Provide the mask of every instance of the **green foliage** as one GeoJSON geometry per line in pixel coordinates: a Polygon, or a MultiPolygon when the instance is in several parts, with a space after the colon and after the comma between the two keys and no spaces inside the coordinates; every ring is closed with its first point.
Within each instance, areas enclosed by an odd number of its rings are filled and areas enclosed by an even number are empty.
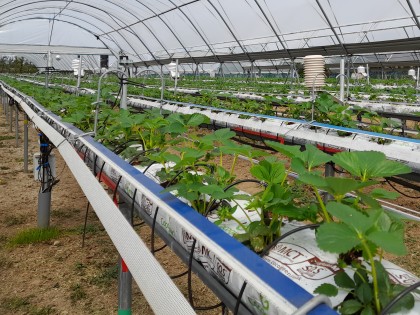
{"type": "Polygon", "coordinates": [[[74,305],[79,301],[87,298],[87,294],[86,292],[80,284],[79,282],[78,284],[71,285],[71,290],[70,297],[71,303],[74,305]]]}
{"type": "Polygon", "coordinates": [[[37,228],[32,228],[20,231],[14,236],[9,239],[8,244],[9,246],[14,247],[20,245],[32,244],[37,243],[45,242],[56,238],[60,235],[60,231],[55,227],[43,228],[45,229],[37,228]]]}

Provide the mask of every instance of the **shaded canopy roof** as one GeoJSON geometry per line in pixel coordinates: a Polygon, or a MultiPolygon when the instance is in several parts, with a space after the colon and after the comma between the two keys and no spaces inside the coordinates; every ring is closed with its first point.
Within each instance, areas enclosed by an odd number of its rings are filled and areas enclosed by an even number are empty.
{"type": "Polygon", "coordinates": [[[268,0],[66,0],[0,0],[0,42],[16,48],[22,45],[40,45],[39,53],[54,52],[54,46],[67,47],[69,52],[73,54],[80,48],[90,48],[97,53],[99,49],[114,55],[125,54],[138,65],[165,64],[176,57],[186,62],[219,62],[236,60],[251,61],[262,59],[292,58],[312,54],[339,55],[401,51],[415,51],[420,45],[419,1],[409,0],[268,0]]]}

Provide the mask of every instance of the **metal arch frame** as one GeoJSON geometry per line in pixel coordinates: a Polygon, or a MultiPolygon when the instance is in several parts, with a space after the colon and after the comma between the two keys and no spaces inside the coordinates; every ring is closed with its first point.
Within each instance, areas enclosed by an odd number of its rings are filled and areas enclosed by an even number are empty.
{"type": "MultiPolygon", "coordinates": [[[[85,12],[73,9],[67,9],[68,11],[72,11],[84,14],[97,20],[112,28],[111,26],[101,19],[95,16],[87,14],[85,12]]],[[[130,43],[122,34],[118,34],[127,44],[135,53],[139,59],[143,61],[143,60],[130,43]]],[[[87,23],[102,31],[100,28],[93,24],[87,21],[80,18],[77,18],[70,15],[61,13],[61,15],[67,16],[87,23]]],[[[123,49],[118,45],[116,40],[110,36],[109,36],[112,42],[121,50],[123,49]]],[[[55,9],[56,7],[51,6],[41,7],[42,10],[47,9],[55,9]]],[[[111,15],[103,10],[98,9],[98,10],[103,12],[107,15],[109,16],[111,15]]],[[[97,36],[97,34],[91,33],[93,35],[98,39],[100,40],[97,36]]],[[[50,2],[55,0],[48,0],[46,1],[41,1],[44,2],[50,2]]],[[[5,13],[14,10],[12,9],[5,12],[5,13]]],[[[63,20],[57,20],[63,22],[65,21],[63,20]]],[[[101,41],[105,46],[105,44],[101,39],[101,41]]],[[[31,2],[33,3],[29,3],[32,4],[35,2],[31,2]]],[[[76,3],[80,3],[78,2],[73,2],[76,3]]],[[[29,5],[30,4],[25,4],[25,5],[29,5]]],[[[146,49],[148,48],[145,45],[146,49]]],[[[20,6],[20,7],[24,6],[24,5],[20,6]]],[[[22,11],[18,11],[19,13],[22,11]]],[[[108,47],[107,44],[106,47],[108,47]]],[[[94,6],[89,6],[92,7],[94,6]]]]}
{"type": "MultiPolygon", "coordinates": [[[[34,17],[32,18],[28,18],[16,20],[12,20],[7,23],[0,24],[0,28],[6,25],[18,22],[30,20],[50,20],[50,18],[44,17],[34,17]]],[[[94,27],[101,31],[102,31],[98,26],[91,23],[90,22],[79,17],[75,17],[71,15],[61,13],[61,15],[74,19],[81,21],[94,27]]],[[[79,27],[96,37],[96,34],[92,31],[79,25],[72,22],[59,19],[56,19],[56,21],[67,23],[79,27]]],[[[117,57],[118,56],[114,54],[112,49],[100,39],[99,39],[102,43],[113,55],[117,57]]],[[[118,41],[110,36],[110,40],[118,47],[118,49],[122,50],[118,43],[118,41]]],[[[31,13],[18,16],[21,17],[32,15],[41,14],[39,13],[31,13]]],[[[85,14],[83,12],[72,9],[71,11],[85,14]]],[[[99,21],[105,24],[107,24],[99,18],[95,18],[99,21]]],[[[41,10],[47,9],[56,8],[54,7],[46,7],[41,10]]],[[[18,11],[12,14],[19,14],[23,11],[18,11]]],[[[129,44],[126,39],[122,36],[123,40],[129,44]]],[[[138,55],[139,59],[142,58],[138,55]]],[[[48,12],[43,14],[49,14],[48,12]]]]}
{"type": "MultiPolygon", "coordinates": [[[[18,20],[8,22],[4,24],[0,25],[0,28],[7,25],[21,22],[25,21],[36,20],[50,20],[49,18],[43,17],[36,17],[32,18],[26,18],[18,20]]],[[[60,20],[56,19],[56,21],[69,24],[77,27],[85,31],[94,36],[96,35],[89,30],[75,23],[68,21],[60,20]]],[[[118,56],[114,54],[113,50],[106,44],[101,40],[101,41],[106,48],[116,57],[118,57],[118,56]]]]}
{"type": "MultiPolygon", "coordinates": [[[[154,55],[138,34],[128,25],[127,24],[125,28],[124,26],[124,30],[129,30],[131,34],[135,36],[142,44],[150,54],[155,61],[158,61],[155,57],[154,55]]],[[[152,35],[156,40],[158,43],[166,52],[169,56],[169,53],[166,48],[162,43],[157,37],[149,28],[145,23],[142,23],[152,35]]],[[[107,2],[119,8],[123,11],[135,17],[135,16],[130,10],[126,9],[122,6],[113,2],[111,1],[113,0],[104,0],[107,2]]],[[[121,27],[120,23],[125,24],[119,17],[112,15],[107,12],[106,13],[112,18],[115,23],[121,27]]],[[[129,44],[129,45],[139,58],[141,59],[134,48],[129,44]]],[[[119,36],[123,36],[122,34],[118,32],[119,36]]],[[[72,1],[75,3],[79,3],[80,2],[76,2],[72,1]]],[[[103,10],[99,10],[104,12],[106,11],[103,10]]]]}
{"type": "Polygon", "coordinates": [[[243,46],[233,31],[224,18],[220,12],[216,7],[211,1],[212,0],[207,0],[207,1],[212,7],[219,16],[231,34],[234,39],[245,54],[249,59],[249,61],[253,62],[253,61],[248,52],[243,46]]]}
{"type": "MultiPolygon", "coordinates": [[[[188,2],[178,6],[175,5],[175,7],[161,12],[157,14],[151,16],[137,21],[128,25],[128,27],[135,26],[133,25],[139,24],[145,21],[149,20],[158,16],[159,15],[163,15],[170,12],[180,8],[181,7],[186,6],[200,1],[202,0],[192,0],[188,2]]],[[[126,27],[124,27],[108,32],[98,35],[101,36],[106,35],[113,32],[119,32],[119,31],[124,29],[126,27]]],[[[63,0],[58,0],[61,1],[63,0]]]]}
{"type": "Polygon", "coordinates": [[[319,0],[315,0],[322,13],[335,37],[342,48],[346,55],[350,55],[349,54],[346,48],[340,39],[331,22],[326,13],[324,9],[320,3],[319,0]]]}
{"type": "MultiPolygon", "coordinates": [[[[207,41],[202,33],[202,32],[199,31],[197,27],[192,21],[188,15],[182,10],[182,7],[178,6],[178,9],[188,21],[200,37],[208,48],[215,58],[221,62],[217,55],[214,51],[210,44],[207,41]]],[[[172,5],[176,6],[172,0],[168,0],[172,5]]]]}
{"type": "MultiPolygon", "coordinates": [[[[66,16],[73,19],[81,21],[94,27],[101,31],[102,31],[97,25],[93,24],[87,20],[67,14],[60,13],[62,14],[60,15],[66,16]]],[[[19,14],[27,11],[18,11],[6,17],[6,19],[10,17],[10,22],[0,23],[0,28],[11,23],[15,23],[18,21],[23,21],[22,19],[16,21],[11,18],[11,15],[19,14]]],[[[40,13],[28,13],[15,17],[20,19],[20,18],[28,16],[35,15],[35,16],[40,13]]],[[[122,49],[114,38],[110,37],[110,40],[115,43],[115,44],[120,50],[122,49]]],[[[35,18],[28,18],[28,20],[43,19],[48,19],[50,18],[42,17],[37,17],[35,18]]],[[[72,11],[80,13],[85,13],[77,10],[72,10],[72,11]]],[[[57,19],[56,20],[64,23],[66,21],[57,19]]],[[[95,36],[95,33],[89,31],[89,32],[90,34],[95,36]]],[[[104,44],[101,39],[102,43],[111,51],[108,46],[104,44]]],[[[96,19],[101,22],[106,23],[100,19],[96,19]]],[[[86,31],[88,31],[87,29],[83,28],[86,31]]],[[[42,8],[45,9],[50,9],[48,8],[42,8]]],[[[43,13],[46,14],[50,14],[48,13],[43,13]]]]}
{"type": "MultiPolygon", "coordinates": [[[[118,24],[117,19],[120,23],[125,24],[120,18],[98,7],[89,4],[76,1],[73,0],[72,3],[83,6],[86,6],[104,13],[111,18],[118,24]]],[[[17,8],[21,8],[33,4],[51,2],[62,2],[62,0],[39,0],[19,5],[2,13],[3,14],[14,10],[17,8]]],[[[152,52],[149,48],[144,42],[137,34],[133,32],[133,34],[140,42],[146,49],[150,55],[155,61],[155,62],[159,63],[159,60],[155,58],[154,54],[152,52]]],[[[143,61],[141,57],[128,41],[122,34],[118,32],[118,35],[122,37],[130,47],[135,53],[139,59],[143,61]]],[[[83,13],[89,16],[102,22],[100,19],[94,16],[84,12],[83,13]]],[[[95,33],[94,37],[98,38],[101,36],[95,33]]],[[[57,7],[48,6],[43,9],[50,8],[55,8],[57,7]]],[[[130,25],[126,25],[123,29],[130,28],[130,25]]],[[[114,5],[114,3],[109,1],[110,0],[105,0],[105,1],[114,5]]],[[[75,11],[72,9],[67,8],[66,10],[75,11]]],[[[109,25],[113,30],[117,30],[112,27],[109,25]]],[[[125,12],[129,12],[127,10],[123,9],[125,12]]]]}
{"type": "MultiPolygon", "coordinates": [[[[187,49],[178,36],[169,26],[165,20],[152,9],[147,5],[143,3],[138,0],[135,2],[144,7],[154,14],[155,14],[158,19],[164,24],[181,46],[191,59],[194,60],[194,58],[187,49]]],[[[144,26],[145,25],[147,27],[145,23],[146,22],[142,22],[144,26]]],[[[170,2],[173,4],[171,0],[170,2]]],[[[168,51],[168,55],[170,55],[168,51]]]]}
{"type": "Polygon", "coordinates": [[[288,49],[280,38],[279,34],[278,34],[273,25],[269,19],[266,13],[260,4],[258,0],[254,0],[254,1],[260,10],[267,22],[270,27],[275,35],[278,41],[286,52],[288,53],[290,59],[293,59],[291,55],[290,54],[289,49],[288,49]]]}
{"type": "Polygon", "coordinates": [[[413,18],[418,28],[420,29],[420,22],[412,5],[410,0],[406,0],[406,1],[411,12],[413,16],[413,18]]]}

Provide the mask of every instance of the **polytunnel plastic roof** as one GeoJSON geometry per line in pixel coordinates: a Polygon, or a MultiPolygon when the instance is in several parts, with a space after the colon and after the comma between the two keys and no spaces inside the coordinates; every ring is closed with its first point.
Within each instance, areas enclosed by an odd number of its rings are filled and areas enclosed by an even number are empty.
{"type": "MultiPolygon", "coordinates": [[[[263,59],[294,58],[309,54],[344,55],[398,51],[415,51],[420,45],[419,1],[406,0],[261,0],[55,0],[0,0],[0,44],[0,52],[17,50],[28,45],[39,45],[39,53],[54,52],[54,47],[61,47],[70,54],[80,54],[81,49],[112,54],[117,57],[123,53],[139,65],[165,64],[172,59],[178,58],[183,62],[196,63],[200,62],[251,61],[263,59]]],[[[35,53],[27,48],[26,53],[35,53]]]]}

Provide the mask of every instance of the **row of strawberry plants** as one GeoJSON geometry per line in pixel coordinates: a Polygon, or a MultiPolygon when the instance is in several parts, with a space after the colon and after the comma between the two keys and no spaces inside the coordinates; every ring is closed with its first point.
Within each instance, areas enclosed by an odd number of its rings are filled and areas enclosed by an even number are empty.
{"type": "MultiPolygon", "coordinates": [[[[349,297],[337,306],[342,314],[377,314],[404,288],[390,282],[381,261],[385,252],[401,255],[406,253],[404,242],[404,225],[399,219],[383,211],[376,199],[393,199],[397,196],[382,189],[368,190],[381,178],[410,172],[409,168],[396,162],[388,161],[381,152],[345,152],[330,156],[308,144],[303,152],[298,146],[286,146],[271,141],[266,144],[291,159],[290,168],[284,162],[264,152],[232,141],[235,134],[226,128],[207,135],[197,134],[196,126],[208,122],[208,118],[198,114],[190,115],[172,114],[167,116],[153,110],[138,114],[103,107],[100,117],[98,140],[132,162],[146,167],[157,162],[161,167],[157,174],[161,183],[169,190],[187,202],[201,214],[217,213],[221,224],[226,220],[235,220],[242,228],[242,232],[232,235],[256,252],[261,252],[280,235],[285,219],[319,223],[316,236],[317,244],[322,250],[338,254],[340,267],[353,269],[355,275],[352,279],[344,270],[335,276],[336,286],[329,284],[321,285],[315,292],[333,296],[341,290],[349,290],[349,297]],[[235,173],[235,164],[240,155],[247,156],[250,162],[250,172],[255,180],[264,184],[260,191],[252,195],[240,193],[234,185],[237,180],[235,173]],[[317,168],[329,162],[334,162],[349,173],[349,177],[325,178],[317,168]],[[310,198],[303,199],[298,186],[311,190],[310,198]],[[289,170],[299,173],[298,181],[291,181],[287,175],[289,170]],[[237,212],[243,213],[248,219],[246,224],[237,220],[237,212]],[[232,157],[232,165],[228,168],[224,167],[226,156],[232,157]],[[320,189],[330,194],[328,201],[324,201],[320,194],[320,189]],[[354,198],[346,194],[352,191],[357,194],[354,198]],[[262,159],[257,165],[253,162],[256,157],[262,159]]],[[[48,100],[48,95],[38,96],[42,89],[32,87],[18,86],[24,93],[34,95],[36,99],[57,113],[83,130],[90,131],[93,123],[92,106],[87,98],[75,98],[54,90],[55,99],[48,100]]],[[[414,305],[413,295],[407,295],[394,310],[409,309],[414,305]]]]}
{"type": "MultiPolygon", "coordinates": [[[[239,99],[230,94],[215,93],[208,90],[202,90],[198,95],[190,95],[181,93],[175,94],[169,91],[165,91],[164,95],[164,99],[213,107],[266,115],[279,115],[295,119],[303,119],[308,120],[312,119],[312,102],[296,102],[292,99],[287,97],[265,96],[263,101],[258,101],[250,99],[239,99]],[[278,110],[279,106],[283,109],[278,110]]],[[[316,121],[342,127],[355,128],[359,128],[379,133],[388,134],[398,134],[397,130],[401,128],[401,123],[395,120],[381,116],[377,113],[371,110],[359,107],[340,104],[334,100],[332,96],[326,93],[321,93],[316,99],[314,103],[314,113],[313,117],[316,121]],[[362,125],[357,119],[365,121],[362,125]]],[[[134,95],[139,94],[147,97],[156,98],[160,98],[160,90],[156,88],[139,89],[135,87],[129,87],[129,92],[134,95]]],[[[109,86],[104,89],[110,92],[116,91],[116,87],[109,86]]],[[[420,125],[416,122],[414,125],[415,130],[420,131],[420,125]]],[[[339,136],[347,134],[339,132],[339,136]]]]}

